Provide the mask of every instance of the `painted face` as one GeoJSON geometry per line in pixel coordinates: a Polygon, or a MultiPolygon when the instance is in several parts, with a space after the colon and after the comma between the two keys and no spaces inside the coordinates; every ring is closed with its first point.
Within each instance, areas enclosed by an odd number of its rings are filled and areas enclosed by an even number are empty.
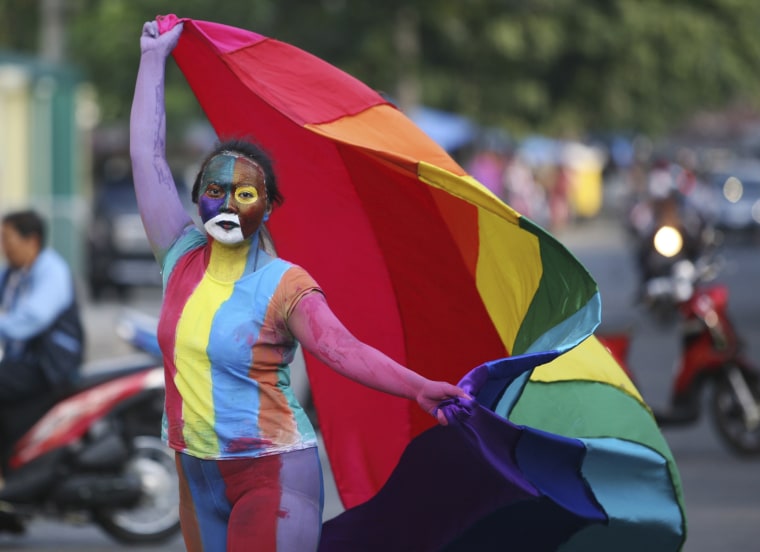
{"type": "Polygon", "coordinates": [[[199,214],[209,235],[218,241],[229,244],[238,243],[252,236],[259,228],[268,208],[264,173],[258,164],[243,156],[232,153],[223,153],[212,158],[207,165],[201,179],[198,201],[199,214]]]}

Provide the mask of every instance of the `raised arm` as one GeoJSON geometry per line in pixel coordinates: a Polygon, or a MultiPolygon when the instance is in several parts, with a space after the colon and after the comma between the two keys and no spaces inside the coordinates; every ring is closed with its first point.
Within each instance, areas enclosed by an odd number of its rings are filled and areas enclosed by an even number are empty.
{"type": "Polygon", "coordinates": [[[144,24],[140,41],[141,55],[131,113],[130,126],[130,150],[135,188],[140,213],[145,230],[156,258],[161,262],[170,246],[182,233],[187,226],[193,224],[180,199],[165,154],[166,122],[164,96],[165,62],[175,46],[182,31],[182,23],[177,25],[163,34],[159,34],[157,22],[151,21],[144,24]]]}
{"type": "Polygon", "coordinates": [[[462,389],[450,383],[430,380],[396,362],[378,350],[360,341],[349,332],[330,309],[323,295],[319,293],[309,293],[299,301],[290,316],[288,323],[291,332],[306,350],[337,372],[355,381],[377,390],[416,401],[423,410],[436,417],[443,426],[447,424],[446,416],[437,408],[442,401],[456,397],[469,397],[462,389]]]}

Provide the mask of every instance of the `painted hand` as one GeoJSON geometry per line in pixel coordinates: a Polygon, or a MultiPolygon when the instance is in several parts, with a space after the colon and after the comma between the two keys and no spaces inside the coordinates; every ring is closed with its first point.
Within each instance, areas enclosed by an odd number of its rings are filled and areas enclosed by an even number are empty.
{"type": "Polygon", "coordinates": [[[162,34],[159,31],[159,26],[157,21],[148,21],[143,26],[140,42],[141,52],[143,53],[154,51],[162,55],[165,60],[169,55],[176,45],[184,25],[180,22],[173,27],[162,34]]]}
{"type": "Polygon", "coordinates": [[[472,399],[467,393],[460,388],[447,382],[426,380],[420,389],[417,395],[416,400],[422,409],[436,417],[440,425],[448,425],[448,420],[439,406],[441,402],[458,397],[472,399]]]}

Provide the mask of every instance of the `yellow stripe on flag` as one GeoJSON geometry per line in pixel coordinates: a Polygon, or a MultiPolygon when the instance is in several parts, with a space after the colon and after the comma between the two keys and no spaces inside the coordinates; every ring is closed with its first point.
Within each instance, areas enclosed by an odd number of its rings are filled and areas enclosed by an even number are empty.
{"type": "Polygon", "coordinates": [[[638,390],[627,375],[597,338],[592,335],[576,347],[566,352],[550,363],[534,368],[530,381],[550,383],[560,381],[585,380],[609,384],[622,390],[648,408],[638,390]]]}
{"type": "Polygon", "coordinates": [[[527,312],[539,286],[543,271],[541,263],[525,261],[529,259],[540,259],[539,241],[536,236],[520,228],[519,223],[520,215],[472,177],[462,177],[420,161],[418,169],[419,179],[429,185],[447,192],[469,203],[478,209],[478,238],[479,248],[477,256],[476,286],[492,322],[507,350],[511,352],[523,320],[523,314],[527,312]]]}

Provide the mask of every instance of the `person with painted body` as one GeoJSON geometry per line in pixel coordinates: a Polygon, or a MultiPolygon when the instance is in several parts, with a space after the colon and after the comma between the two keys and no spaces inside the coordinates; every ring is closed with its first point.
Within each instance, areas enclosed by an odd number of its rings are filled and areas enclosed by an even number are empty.
{"type": "Polygon", "coordinates": [[[333,314],[319,286],[303,268],[271,255],[261,246],[262,225],[281,198],[270,160],[264,152],[249,142],[233,141],[220,145],[203,163],[192,191],[205,232],[196,227],[182,206],[165,157],[164,64],[182,32],[181,23],[162,35],[154,21],[145,23],[140,41],[141,54],[130,124],[130,144],[136,193],[145,229],[163,273],[165,289],[159,325],[159,339],[164,357],[167,389],[163,436],[176,453],[181,492],[181,515],[184,540],[190,551],[255,550],[303,551],[317,550],[324,498],[315,431],[289,386],[289,368],[297,343],[340,374],[375,389],[413,400],[445,425],[448,421],[438,407],[442,401],[467,395],[457,386],[424,378],[354,337],[333,314]]]}

